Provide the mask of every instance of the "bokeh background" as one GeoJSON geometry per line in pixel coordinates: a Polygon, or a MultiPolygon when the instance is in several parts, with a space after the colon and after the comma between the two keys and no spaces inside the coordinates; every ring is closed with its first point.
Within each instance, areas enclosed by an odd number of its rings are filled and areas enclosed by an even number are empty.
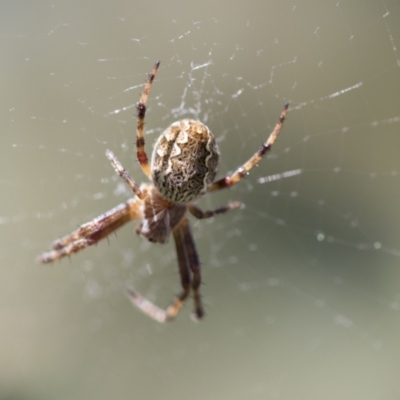
{"type": "Polygon", "coordinates": [[[1,87],[0,206],[0,399],[177,399],[339,399],[400,399],[400,227],[399,201],[400,51],[400,7],[397,1],[207,1],[33,1],[5,1],[0,4],[1,87]],[[161,326],[134,309],[123,293],[131,285],[163,308],[180,289],[173,244],[152,245],[134,234],[134,224],[129,224],[107,241],[54,265],[39,265],[34,259],[56,239],[131,196],[114,172],[104,154],[109,147],[139,183],[144,177],[135,159],[135,108],[148,72],[158,58],[162,63],[150,96],[146,125],[149,154],[155,138],[173,121],[186,117],[201,119],[214,131],[221,149],[220,177],[233,170],[255,152],[274,126],[285,100],[291,104],[287,123],[271,154],[237,187],[202,198],[198,205],[207,210],[238,199],[247,207],[216,219],[192,223],[203,267],[203,293],[207,317],[198,325],[190,320],[192,305],[190,300],[175,322],[161,326]],[[260,184],[259,178],[296,169],[300,174],[260,184]]]}

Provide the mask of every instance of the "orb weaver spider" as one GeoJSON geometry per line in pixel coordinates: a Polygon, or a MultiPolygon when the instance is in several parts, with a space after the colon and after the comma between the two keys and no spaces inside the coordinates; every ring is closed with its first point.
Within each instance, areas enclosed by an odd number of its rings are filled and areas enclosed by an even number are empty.
{"type": "Polygon", "coordinates": [[[198,320],[205,316],[200,292],[201,274],[199,258],[187,216],[187,211],[199,220],[222,214],[239,207],[241,203],[236,201],[214,210],[203,211],[192,202],[207,193],[230,187],[240,181],[264,156],[272,147],[280,132],[287,115],[288,103],[285,104],[278,121],[268,139],[253,156],[231,175],[215,181],[218,166],[219,152],[214,136],[208,127],[199,121],[185,119],[175,122],[162,133],[155,144],[150,165],[145,149],[144,128],[147,98],[160,63],[157,61],[148,77],[137,107],[138,113],[136,136],[137,158],[145,175],[150,179],[151,183],[144,183],[139,187],[110,150],[106,150],[106,155],[117,173],[124,180],[136,196],[86,223],[73,232],[53,242],[51,250],[39,256],[39,262],[47,263],[78,252],[108,236],[129,221],[140,220],[135,233],[142,235],[152,242],[166,243],[171,233],[175,241],[182,291],[166,310],[161,309],[142,296],[135,289],[128,289],[128,295],[133,304],[150,317],[159,322],[168,321],[176,317],[192,290],[194,299],[194,318],[198,320]]]}

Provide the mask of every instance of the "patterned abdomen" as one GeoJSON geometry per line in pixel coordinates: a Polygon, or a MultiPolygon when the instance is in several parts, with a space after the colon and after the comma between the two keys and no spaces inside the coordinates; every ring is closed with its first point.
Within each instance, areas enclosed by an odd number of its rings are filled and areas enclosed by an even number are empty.
{"type": "Polygon", "coordinates": [[[187,203],[195,200],[205,194],[214,180],[218,166],[219,151],[214,136],[207,126],[197,121],[186,119],[174,123],[161,134],[156,143],[153,151],[151,167],[153,182],[162,196],[171,201],[177,203],[187,203]]]}

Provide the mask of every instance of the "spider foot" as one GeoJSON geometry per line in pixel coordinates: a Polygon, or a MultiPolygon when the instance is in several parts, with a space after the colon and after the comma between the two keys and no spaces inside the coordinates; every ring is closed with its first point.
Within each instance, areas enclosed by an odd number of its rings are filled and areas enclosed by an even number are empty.
{"type": "Polygon", "coordinates": [[[162,323],[166,322],[169,318],[168,313],[155,305],[139,294],[136,290],[132,289],[127,289],[127,294],[132,303],[137,307],[144,313],[156,321],[162,323]]]}
{"type": "Polygon", "coordinates": [[[196,313],[192,313],[191,316],[191,320],[196,323],[200,322],[203,317],[204,316],[199,317],[196,313]]]}
{"type": "MultiPolygon", "coordinates": [[[[164,323],[173,319],[177,316],[182,307],[184,303],[181,299],[177,298],[166,310],[161,309],[153,303],[148,300],[135,290],[130,287],[127,291],[127,295],[131,302],[145,314],[157,322],[164,323]]],[[[191,319],[195,322],[199,322],[204,316],[204,311],[202,306],[198,306],[193,314],[192,313],[191,319]]]]}
{"type": "Polygon", "coordinates": [[[89,246],[97,242],[90,238],[82,238],[71,243],[63,247],[61,245],[58,247],[53,247],[53,249],[38,256],[37,261],[44,264],[49,263],[66,256],[70,256],[72,254],[76,253],[89,246]]]}
{"type": "Polygon", "coordinates": [[[199,322],[204,318],[205,314],[203,308],[199,308],[201,309],[198,309],[194,312],[191,315],[191,320],[194,322],[199,322]]]}

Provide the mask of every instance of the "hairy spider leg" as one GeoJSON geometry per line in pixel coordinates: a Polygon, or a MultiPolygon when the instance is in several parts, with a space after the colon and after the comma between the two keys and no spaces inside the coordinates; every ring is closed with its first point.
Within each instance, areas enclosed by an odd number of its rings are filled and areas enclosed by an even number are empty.
{"type": "Polygon", "coordinates": [[[136,133],[137,132],[136,144],[137,150],[137,158],[139,162],[144,173],[151,179],[151,171],[150,166],[147,155],[145,151],[144,126],[145,123],[146,105],[149,93],[154,79],[160,64],[160,61],[157,61],[154,66],[146,81],[145,87],[141,95],[137,108],[138,112],[137,127],[136,133]]]}
{"type": "MultiPolygon", "coordinates": [[[[127,290],[128,297],[134,305],[151,318],[161,323],[172,319],[176,317],[190,293],[191,287],[192,285],[190,261],[189,253],[192,254],[193,250],[188,252],[187,245],[185,238],[186,232],[184,229],[184,220],[187,224],[187,219],[184,217],[180,223],[173,229],[173,234],[177,256],[179,269],[179,273],[181,278],[181,285],[183,289],[180,295],[176,297],[176,298],[166,310],[160,308],[148,300],[135,290],[131,288],[127,290]]],[[[193,253],[197,254],[195,248],[193,253]]],[[[194,246],[194,241],[190,244],[194,246]]],[[[202,308],[200,304],[202,314],[202,308]]]]}
{"type": "Polygon", "coordinates": [[[214,182],[210,187],[209,192],[215,191],[229,187],[239,182],[265,155],[272,147],[276,140],[283,126],[283,124],[286,118],[289,105],[289,103],[285,103],[284,107],[281,113],[278,121],[268,139],[252,157],[245,163],[234,172],[231,176],[227,176],[221,179],[214,182]]]}
{"type": "Polygon", "coordinates": [[[53,242],[51,251],[44,253],[37,258],[42,263],[49,263],[61,258],[78,252],[91,245],[95,244],[106,237],[128,222],[136,219],[140,217],[141,213],[139,209],[139,200],[135,198],[129,200],[125,203],[119,205],[89,222],[82,225],[75,231],[53,242]]]}
{"type": "Polygon", "coordinates": [[[230,203],[226,206],[220,207],[214,210],[210,210],[204,211],[192,203],[188,203],[187,207],[189,211],[195,218],[200,219],[205,219],[221,214],[223,214],[229,211],[242,206],[242,203],[238,201],[235,201],[230,203]]]}
{"type": "Polygon", "coordinates": [[[171,319],[176,317],[184,303],[188,297],[190,293],[192,282],[190,260],[188,256],[188,251],[187,244],[185,238],[186,233],[184,229],[184,224],[188,222],[185,216],[178,225],[174,228],[173,233],[177,255],[179,270],[180,275],[181,279],[182,292],[172,303],[167,309],[167,318],[171,319]]]}
{"type": "Polygon", "coordinates": [[[199,320],[204,317],[204,311],[200,292],[201,278],[201,267],[199,257],[196,248],[193,236],[190,225],[188,219],[184,217],[180,225],[180,229],[182,229],[183,234],[183,238],[185,246],[185,253],[192,275],[192,287],[194,300],[194,304],[195,308],[193,316],[194,320],[199,320]]]}
{"type": "Polygon", "coordinates": [[[123,168],[121,164],[116,157],[110,150],[106,150],[106,155],[109,160],[114,168],[116,172],[128,185],[132,190],[137,197],[142,200],[147,196],[146,192],[142,191],[136,183],[130,176],[128,172],[123,168]]]}

